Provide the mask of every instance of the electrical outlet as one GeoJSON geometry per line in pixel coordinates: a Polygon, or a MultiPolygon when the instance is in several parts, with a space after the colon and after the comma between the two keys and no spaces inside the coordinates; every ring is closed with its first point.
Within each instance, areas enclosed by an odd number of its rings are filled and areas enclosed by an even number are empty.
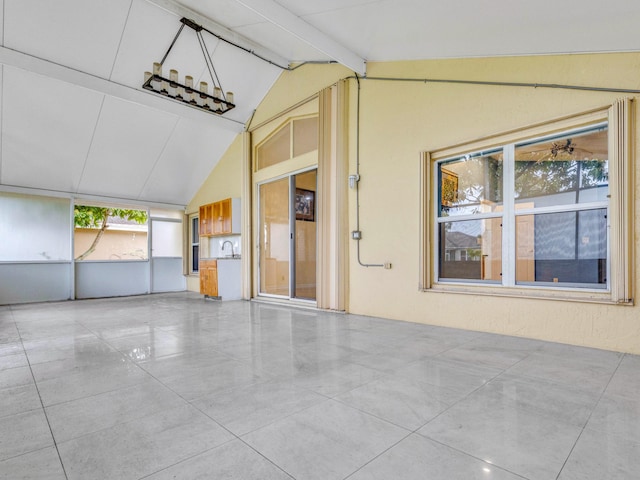
{"type": "Polygon", "coordinates": [[[389,262],[385,262],[384,264],[384,268],[386,269],[390,269],[392,268],[392,264],[389,262]]]}

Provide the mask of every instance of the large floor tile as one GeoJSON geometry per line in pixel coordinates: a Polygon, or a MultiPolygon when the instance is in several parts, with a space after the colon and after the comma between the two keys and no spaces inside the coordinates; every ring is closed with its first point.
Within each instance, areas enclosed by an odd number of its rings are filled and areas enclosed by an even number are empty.
{"type": "Polygon", "coordinates": [[[42,409],[38,409],[23,413],[0,418],[0,456],[0,460],[4,460],[53,445],[53,440],[44,414],[42,409]]]}
{"type": "Polygon", "coordinates": [[[20,336],[18,330],[14,322],[4,324],[0,322],[0,344],[15,343],[20,342],[20,336]]]}
{"type": "Polygon", "coordinates": [[[34,383],[26,385],[4,389],[0,389],[0,417],[3,417],[42,408],[40,398],[34,383]]]}
{"type": "Polygon", "coordinates": [[[380,349],[374,352],[362,352],[349,356],[349,361],[387,373],[392,373],[396,370],[411,363],[430,357],[436,356],[454,347],[457,343],[417,337],[418,338],[409,338],[380,349]]]}
{"type": "Polygon", "coordinates": [[[536,353],[532,354],[508,370],[510,374],[529,376],[571,385],[579,385],[584,388],[590,388],[599,393],[603,391],[610,380],[618,364],[618,360],[612,361],[611,358],[615,358],[605,354],[595,354],[595,359],[585,359],[586,351],[581,357],[573,358],[569,355],[564,358],[543,353],[536,353]]]}
{"type": "Polygon", "coordinates": [[[189,349],[183,340],[175,335],[158,329],[152,329],[151,331],[143,334],[123,337],[108,340],[109,344],[132,360],[139,361],[171,355],[175,355],[183,352],[189,349]]]}
{"type": "Polygon", "coordinates": [[[323,368],[318,371],[306,371],[298,372],[290,376],[285,375],[278,378],[290,379],[296,385],[313,391],[319,394],[331,397],[350,391],[374,380],[382,376],[382,372],[361,365],[350,363],[340,363],[329,368],[323,368]]]}
{"type": "Polygon", "coordinates": [[[331,400],[298,413],[244,436],[244,440],[259,452],[298,480],[326,480],[341,479],[353,472],[407,435],[408,431],[342,404],[331,400]]]}
{"type": "Polygon", "coordinates": [[[11,388],[33,384],[34,382],[31,370],[28,365],[23,367],[19,367],[2,370],[0,370],[0,389],[11,388]]]}
{"type": "Polygon", "coordinates": [[[19,323],[18,328],[20,336],[25,343],[35,339],[52,338],[64,336],[69,337],[77,337],[92,334],[88,329],[74,321],[67,323],[47,321],[19,323]]]}
{"type": "Polygon", "coordinates": [[[570,385],[557,383],[531,377],[520,377],[509,374],[503,374],[469,396],[469,401],[496,405],[518,409],[522,408],[531,412],[548,418],[570,423],[580,427],[584,426],[589,418],[599,399],[600,395],[589,388],[584,389],[577,385],[570,385]]]}
{"type": "Polygon", "coordinates": [[[33,365],[47,362],[62,361],[73,361],[79,364],[88,364],[101,362],[105,355],[111,354],[115,351],[102,340],[92,335],[77,337],[58,337],[54,339],[36,340],[31,342],[25,343],[25,349],[30,362],[33,365]]]}
{"type": "Polygon", "coordinates": [[[606,394],[612,394],[632,399],[637,399],[640,391],[640,356],[636,355],[625,355],[606,389],[606,394]]]}
{"type": "Polygon", "coordinates": [[[639,478],[640,466],[640,443],[630,441],[624,438],[588,429],[585,429],[562,471],[559,480],[605,479],[610,480],[629,480],[639,478]]]}
{"type": "Polygon", "coordinates": [[[58,444],[59,451],[69,480],[137,479],[192,457],[231,440],[233,436],[207,417],[191,407],[180,407],[97,432],[72,440],[58,444]]]}
{"type": "Polygon", "coordinates": [[[17,352],[19,353],[14,353],[0,356],[0,371],[20,367],[24,367],[29,365],[26,355],[22,352],[17,352]]]}
{"type": "Polygon", "coordinates": [[[455,348],[449,349],[442,353],[439,357],[453,360],[502,369],[506,369],[514,365],[528,356],[539,348],[541,342],[531,340],[508,337],[501,337],[497,336],[492,338],[483,337],[473,340],[455,348]]]}
{"type": "Polygon", "coordinates": [[[526,408],[520,407],[510,399],[506,398],[502,403],[495,403],[495,399],[490,395],[480,395],[474,394],[451,408],[419,430],[418,433],[470,455],[522,476],[539,480],[555,480],[581,431],[581,427],[533,412],[526,408]]]}
{"type": "Polygon", "coordinates": [[[73,349],[69,352],[57,351],[54,359],[43,362],[34,362],[31,366],[36,382],[41,382],[71,375],[80,374],[87,371],[112,367],[116,368],[121,367],[127,363],[126,358],[119,352],[105,344],[101,342],[91,348],[73,349]]]}
{"type": "Polygon", "coordinates": [[[374,331],[358,331],[352,330],[343,332],[333,335],[324,337],[327,342],[342,346],[373,353],[378,350],[386,347],[391,343],[397,342],[407,337],[407,334],[398,334],[382,332],[378,329],[374,331]]]}
{"type": "Polygon", "coordinates": [[[114,366],[88,368],[73,374],[38,382],[39,391],[44,405],[49,406],[107,392],[142,383],[150,378],[148,374],[132,363],[124,363],[120,365],[114,366]]]}
{"type": "Polygon", "coordinates": [[[218,479],[231,480],[292,480],[290,476],[239,440],[236,440],[184,461],[146,478],[146,480],[173,480],[177,479],[202,480],[218,479]]]}
{"type": "Polygon", "coordinates": [[[430,358],[414,362],[398,369],[393,373],[400,377],[448,389],[452,389],[458,392],[468,394],[485,384],[493,378],[502,373],[501,369],[470,365],[471,364],[437,358],[430,358]]]}
{"type": "Polygon", "coordinates": [[[614,369],[618,364],[624,355],[623,353],[579,346],[550,342],[541,342],[538,352],[547,356],[566,360],[577,361],[604,366],[614,369]]]}
{"type": "Polygon", "coordinates": [[[9,355],[19,354],[24,352],[23,346],[21,342],[12,342],[8,343],[0,343],[0,366],[2,363],[2,357],[9,355]]]}
{"type": "Polygon", "coordinates": [[[327,398],[307,390],[296,387],[290,382],[272,380],[205,396],[191,402],[192,404],[232,432],[237,435],[242,435],[257,429],[316,404],[326,401],[327,398]]]}
{"type": "Polygon", "coordinates": [[[614,395],[604,395],[598,404],[588,422],[587,427],[607,435],[614,435],[619,436],[636,443],[640,443],[640,394],[635,399],[614,395]]]}
{"type": "Polygon", "coordinates": [[[46,408],[47,415],[55,438],[57,442],[62,442],[120,424],[141,418],[152,414],[186,405],[186,402],[177,395],[155,381],[150,380],[141,384],[113,391],[59,404],[46,408]]]}
{"type": "Polygon", "coordinates": [[[0,480],[67,480],[55,447],[48,447],[28,453],[0,462],[0,480]]]}
{"type": "Polygon", "coordinates": [[[209,350],[207,351],[189,351],[174,355],[148,359],[137,364],[144,370],[156,378],[162,379],[178,375],[187,376],[191,375],[201,369],[211,367],[221,363],[229,362],[230,357],[216,351],[209,350]]]}
{"type": "Polygon", "coordinates": [[[174,391],[186,399],[191,400],[210,394],[217,393],[232,389],[254,384],[263,381],[268,380],[254,371],[254,369],[242,363],[232,360],[226,360],[215,363],[208,367],[200,368],[196,368],[188,375],[181,373],[161,378],[162,382],[174,391]]]}
{"type": "Polygon", "coordinates": [[[454,403],[461,399],[462,395],[454,391],[423,383],[401,378],[395,378],[386,376],[344,394],[337,396],[336,400],[410,430],[414,430],[420,427],[454,403]]]}
{"type": "Polygon", "coordinates": [[[420,436],[413,434],[406,438],[350,476],[347,480],[387,480],[392,479],[415,480],[523,480],[523,477],[515,475],[492,465],[420,436]]]}

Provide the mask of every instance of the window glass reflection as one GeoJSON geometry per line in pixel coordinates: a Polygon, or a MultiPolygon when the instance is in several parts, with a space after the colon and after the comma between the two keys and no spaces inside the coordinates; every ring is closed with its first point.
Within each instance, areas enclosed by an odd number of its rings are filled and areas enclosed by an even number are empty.
{"type": "Polygon", "coordinates": [[[606,231],[606,208],[573,212],[565,212],[531,215],[522,215],[517,217],[516,256],[516,280],[520,283],[538,282],[551,283],[606,285],[607,244],[606,231]]]}
{"type": "Polygon", "coordinates": [[[450,222],[440,223],[440,263],[439,274],[440,278],[500,281],[502,270],[502,233],[501,218],[488,218],[490,219],[450,222]]]}
{"type": "Polygon", "coordinates": [[[439,165],[438,172],[440,194],[439,213],[441,217],[478,214],[496,211],[502,203],[503,168],[502,151],[475,155],[468,155],[439,165]]]}
{"type": "Polygon", "coordinates": [[[515,192],[516,203],[528,203],[531,208],[605,201],[608,194],[608,143],[606,126],[598,130],[580,134],[565,135],[554,138],[516,146],[515,151],[515,192]]]}

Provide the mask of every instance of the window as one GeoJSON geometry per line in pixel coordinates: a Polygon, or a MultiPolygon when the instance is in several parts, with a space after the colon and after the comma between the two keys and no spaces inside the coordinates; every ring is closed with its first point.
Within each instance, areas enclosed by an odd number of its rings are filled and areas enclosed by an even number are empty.
{"type": "Polygon", "coordinates": [[[110,260],[114,261],[125,260],[148,260],[148,213],[146,209],[108,205],[85,204],[77,203],[74,208],[74,257],[76,261],[91,260],[110,260]]]}
{"type": "Polygon", "coordinates": [[[194,216],[190,218],[190,273],[199,273],[199,216],[194,216]]]}
{"type": "Polygon", "coordinates": [[[563,121],[561,130],[550,124],[545,135],[543,126],[530,131],[505,135],[501,144],[484,150],[472,149],[426,156],[429,167],[425,180],[431,184],[432,197],[422,200],[431,202],[432,221],[427,220],[425,245],[432,245],[431,252],[427,252],[424,270],[433,265],[423,278],[423,288],[430,288],[432,279],[436,287],[475,286],[492,290],[509,288],[516,292],[533,287],[547,291],[569,290],[598,296],[609,295],[615,302],[630,302],[630,269],[629,231],[631,192],[628,181],[630,108],[627,101],[620,101],[608,113],[591,114],[589,122],[573,121],[581,127],[571,128],[569,121],[563,121]]]}
{"type": "Polygon", "coordinates": [[[298,156],[314,151],[318,149],[318,116],[296,119],[288,122],[263,142],[256,149],[256,170],[258,170],[272,166],[298,156]]]}

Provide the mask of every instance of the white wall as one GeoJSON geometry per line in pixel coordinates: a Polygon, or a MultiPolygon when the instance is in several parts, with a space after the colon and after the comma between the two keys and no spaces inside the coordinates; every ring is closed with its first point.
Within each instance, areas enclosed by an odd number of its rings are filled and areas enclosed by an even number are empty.
{"type": "Polygon", "coordinates": [[[66,300],[72,298],[71,278],[72,266],[71,262],[48,262],[44,263],[0,263],[0,304],[11,304],[35,302],[66,300]]]}

